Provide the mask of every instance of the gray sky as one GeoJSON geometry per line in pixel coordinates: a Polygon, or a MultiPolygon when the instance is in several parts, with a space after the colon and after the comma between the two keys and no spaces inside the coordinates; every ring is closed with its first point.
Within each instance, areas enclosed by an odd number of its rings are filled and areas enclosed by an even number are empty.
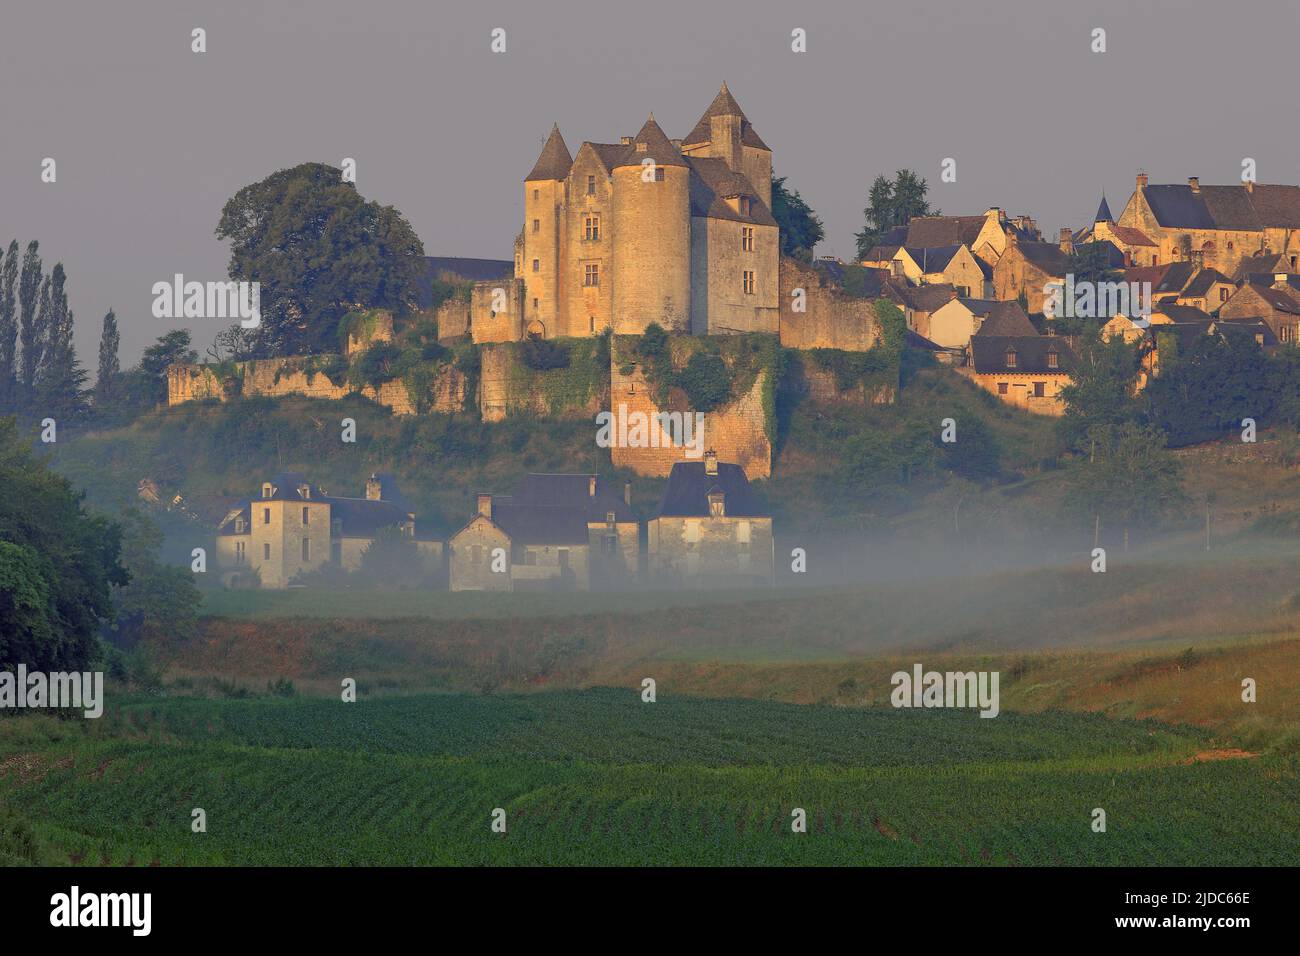
{"type": "MultiPolygon", "coordinates": [[[[213,235],[223,202],[242,186],[296,163],[357,158],[360,193],[404,212],[431,254],[509,258],[522,215],[522,181],[555,120],[570,146],[635,133],[651,110],[670,136],[685,136],[724,80],[774,153],[775,166],[825,220],[827,238],[818,253],[851,257],[868,186],[876,174],[909,166],[930,180],[932,200],[948,214],[971,214],[993,205],[1035,216],[1046,234],[1090,220],[1103,188],[1118,216],[1141,166],[1158,182],[1235,182],[1244,156],[1257,160],[1259,182],[1300,183],[1300,138],[1291,113],[1300,4],[1289,2],[1089,2],[930,0],[909,5],[820,0],[682,0],[442,3],[365,0],[74,3],[45,0],[4,6],[0,22],[0,238],[40,239],[46,265],[65,262],[80,356],[93,371],[102,314],[112,305],[118,312],[124,367],[175,321],[152,318],[150,286],[179,272],[199,282],[224,278],[228,251],[213,235]],[[207,29],[208,53],[190,53],[190,30],[207,29]],[[507,29],[508,53],[491,54],[489,32],[507,29]],[[1090,52],[1092,27],[1107,29],[1107,53],[1090,52]],[[40,162],[56,158],[58,183],[40,183],[40,162]],[[938,182],[943,158],[957,159],[957,182],[938,182]],[[790,52],[790,32],[807,30],[808,52],[790,52]]],[[[195,341],[201,352],[222,322],[195,320],[195,341]]]]}

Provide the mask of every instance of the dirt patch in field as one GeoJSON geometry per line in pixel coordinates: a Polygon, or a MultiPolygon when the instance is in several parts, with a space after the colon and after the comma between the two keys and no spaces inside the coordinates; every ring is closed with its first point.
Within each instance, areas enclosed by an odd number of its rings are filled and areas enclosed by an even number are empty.
{"type": "Polygon", "coordinates": [[[51,769],[62,769],[74,766],[74,759],[68,756],[51,763],[46,756],[36,753],[21,753],[9,755],[0,761],[0,778],[13,773],[20,784],[40,783],[51,769]]]}
{"type": "Polygon", "coordinates": [[[1201,751],[1184,761],[1185,764],[1223,760],[1254,758],[1261,756],[1260,753],[1244,751],[1240,749],[1228,748],[1201,751]]]}
{"type": "Polygon", "coordinates": [[[876,830],[881,834],[892,840],[898,840],[898,833],[891,827],[877,816],[872,822],[876,830]]]}

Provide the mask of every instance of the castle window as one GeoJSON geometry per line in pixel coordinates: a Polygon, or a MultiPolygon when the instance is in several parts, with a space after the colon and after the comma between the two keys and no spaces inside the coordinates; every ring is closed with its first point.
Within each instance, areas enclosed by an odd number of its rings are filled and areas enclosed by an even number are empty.
{"type": "Polygon", "coordinates": [[[269,507],[263,509],[264,519],[264,525],[269,525],[271,521],[271,511],[269,507]]]}
{"type": "Polygon", "coordinates": [[[1006,349],[1005,358],[1005,366],[1008,368],[1016,368],[1018,363],[1018,358],[1016,350],[1013,348],[1006,349]]]}
{"type": "Polygon", "coordinates": [[[534,309],[537,309],[539,305],[539,299],[534,296],[532,304],[534,309]]]}
{"type": "Polygon", "coordinates": [[[540,259],[534,259],[532,265],[532,271],[536,273],[540,271],[540,259]]]}
{"type": "Polygon", "coordinates": [[[310,540],[306,538],[302,539],[302,546],[301,550],[302,554],[302,560],[305,562],[310,561],[310,540]]]}
{"type": "Polygon", "coordinates": [[[594,175],[589,175],[587,178],[587,195],[595,195],[596,191],[596,180],[594,175]]]}
{"type": "Polygon", "coordinates": [[[594,316],[589,316],[589,331],[594,333],[595,321],[594,316]]]}
{"type": "Polygon", "coordinates": [[[1049,351],[1047,355],[1047,363],[1049,368],[1056,369],[1059,367],[1059,354],[1055,351],[1049,351]]]}
{"type": "Polygon", "coordinates": [[[754,251],[754,231],[753,227],[742,227],[742,251],[754,251]]]}
{"type": "Polygon", "coordinates": [[[1230,252],[1234,251],[1235,246],[1233,241],[1227,241],[1227,251],[1230,252]]]}
{"type": "Polygon", "coordinates": [[[585,239],[592,241],[596,241],[600,239],[600,220],[598,215],[588,215],[585,219],[585,239]]]}
{"type": "Polygon", "coordinates": [[[268,543],[263,543],[263,560],[270,560],[271,556],[271,545],[268,543]]]}
{"type": "Polygon", "coordinates": [[[532,230],[534,234],[539,233],[540,229],[540,220],[535,218],[532,222],[532,230]]]}
{"type": "Polygon", "coordinates": [[[307,526],[309,523],[309,509],[305,505],[302,509],[302,522],[303,526],[307,526]]]}
{"type": "Polygon", "coordinates": [[[533,199],[535,200],[539,199],[540,194],[538,189],[534,189],[533,192],[533,199]]]}
{"type": "Polygon", "coordinates": [[[585,264],[584,282],[584,286],[589,287],[599,287],[599,264],[585,264]]]}
{"type": "Polygon", "coordinates": [[[754,294],[755,290],[755,272],[752,270],[744,270],[742,278],[743,290],[744,294],[754,294]]]}

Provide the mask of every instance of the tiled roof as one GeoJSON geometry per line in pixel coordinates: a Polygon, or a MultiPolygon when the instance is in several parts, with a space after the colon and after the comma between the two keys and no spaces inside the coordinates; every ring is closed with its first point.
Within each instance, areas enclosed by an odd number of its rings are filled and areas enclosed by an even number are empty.
{"type": "Polygon", "coordinates": [[[1213,320],[1207,312],[1195,307],[1169,303],[1153,307],[1153,314],[1162,314],[1171,319],[1173,323],[1207,323],[1213,320]]]}
{"type": "Polygon", "coordinates": [[[986,220],[984,214],[974,216],[942,216],[920,217],[911,219],[906,228],[906,240],[904,244],[910,247],[929,248],[964,244],[973,245],[986,220]]]}
{"type": "Polygon", "coordinates": [[[494,497],[492,505],[492,521],[499,527],[516,543],[557,546],[588,544],[588,532],[586,518],[580,509],[569,507],[543,507],[502,503],[502,499],[494,497]]]}
{"type": "Polygon", "coordinates": [[[962,300],[974,314],[987,316],[977,330],[977,335],[990,336],[1033,336],[1039,334],[1017,301],[979,300],[962,300]]]}
{"type": "Polygon", "coordinates": [[[914,287],[887,279],[883,291],[886,296],[916,311],[932,312],[957,296],[955,287],[947,283],[925,285],[914,287]]]}
{"type": "Polygon", "coordinates": [[[686,161],[695,174],[690,179],[691,216],[715,218],[773,226],[777,224],[769,209],[757,195],[746,177],[731,170],[724,160],[714,157],[687,157],[686,161]],[[750,215],[746,215],[734,209],[726,200],[737,195],[749,198],[750,215]]]}
{"type": "Polygon", "coordinates": [[[556,123],[544,145],[537,161],[530,173],[525,177],[525,181],[550,180],[562,180],[566,178],[572,165],[572,158],[556,123]]]}
{"type": "Polygon", "coordinates": [[[1156,243],[1140,230],[1134,227],[1122,226],[1112,223],[1109,228],[1112,234],[1125,243],[1132,246],[1140,246],[1157,247],[1156,243]]]}
{"type": "Polygon", "coordinates": [[[1017,243],[1013,248],[1020,250],[1025,259],[1047,274],[1053,276],[1064,276],[1066,256],[1057,243],[1031,241],[1017,243]]]}
{"type": "Polygon", "coordinates": [[[511,497],[511,504],[520,507],[565,507],[576,508],[584,514],[586,520],[604,522],[609,512],[614,512],[618,522],[634,522],[637,518],[624,500],[620,490],[605,479],[588,474],[526,474],[511,497]],[[596,480],[595,495],[591,494],[591,478],[596,480]]]}
{"type": "Polygon", "coordinates": [[[667,137],[651,115],[641,129],[633,139],[632,145],[624,150],[623,156],[614,165],[619,166],[640,166],[647,158],[652,159],[657,166],[675,166],[684,167],[688,165],[681,153],[667,137]]]}
{"type": "Polygon", "coordinates": [[[1259,231],[1266,227],[1300,228],[1300,186],[1272,185],[1255,185],[1249,191],[1245,185],[1205,185],[1194,191],[1190,185],[1149,185],[1141,191],[1160,225],[1167,228],[1212,229],[1243,231],[1259,231]]]}
{"type": "Polygon", "coordinates": [[[1214,269],[1206,268],[1198,271],[1187,285],[1181,291],[1181,295],[1187,297],[1204,297],[1216,283],[1231,283],[1228,278],[1214,269]]]}

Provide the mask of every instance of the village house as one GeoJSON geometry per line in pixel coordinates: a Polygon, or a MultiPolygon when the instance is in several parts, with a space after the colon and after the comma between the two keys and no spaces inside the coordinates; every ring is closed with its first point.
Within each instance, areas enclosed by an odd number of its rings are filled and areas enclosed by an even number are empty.
{"type": "Polygon", "coordinates": [[[953,286],[946,284],[911,286],[891,278],[882,289],[883,296],[896,303],[903,311],[907,328],[921,336],[929,339],[932,314],[944,305],[958,297],[958,290],[953,286]]]}
{"type": "Polygon", "coordinates": [[[1037,331],[1017,301],[1004,302],[995,300],[964,298],[959,297],[950,300],[930,315],[928,340],[943,348],[965,350],[973,335],[1014,336],[1036,335],[1037,331]]]}
{"type": "Polygon", "coordinates": [[[689,587],[770,585],[774,575],[774,544],[771,515],[758,502],[740,465],[718,462],[716,453],[710,449],[701,460],[674,463],[662,500],[647,528],[648,569],[654,582],[689,587]]]}
{"type": "Polygon", "coordinates": [[[415,515],[390,475],[372,474],[366,483],[366,498],[333,497],[298,473],[283,473],[262,484],[260,496],[230,510],[218,528],[216,540],[218,566],[226,586],[240,586],[259,581],[262,588],[279,589],[288,587],[297,576],[331,564],[346,570],[356,570],[361,564],[363,554],[383,529],[394,529],[413,540],[430,576],[441,567],[442,542],[417,528],[415,515]]]}
{"type": "MultiPolygon", "coordinates": [[[[907,224],[889,231],[882,239],[881,247],[928,249],[965,245],[978,259],[993,267],[1011,243],[1036,241],[1042,238],[1034,221],[1028,216],[1008,217],[1002,209],[991,206],[984,214],[969,216],[930,216],[913,218],[907,224]]],[[[881,250],[873,251],[876,259],[880,257],[881,250]]]]}
{"type": "Polygon", "coordinates": [[[1235,320],[1259,317],[1267,324],[1282,344],[1294,344],[1300,341],[1300,277],[1286,273],[1277,273],[1269,283],[1254,281],[1265,277],[1251,276],[1252,281],[1244,282],[1218,310],[1222,319],[1235,320]]]}
{"type": "Polygon", "coordinates": [[[1064,413],[1064,405],[1059,396],[1060,390],[1070,382],[1070,373],[1078,362],[1075,353],[1061,337],[1030,335],[1016,336],[993,336],[975,335],[969,341],[969,364],[962,370],[973,382],[1009,404],[1037,414],[1058,416],[1064,413]]]}
{"type": "Polygon", "coordinates": [[[1243,258],[1264,254],[1282,254],[1291,272],[1297,271],[1297,259],[1300,255],[1300,186],[1269,185],[1246,182],[1229,185],[1201,185],[1198,177],[1190,177],[1186,184],[1150,185],[1147,173],[1139,173],[1133,193],[1119,219],[1119,224],[1137,229],[1158,244],[1158,263],[1191,259],[1193,253],[1200,253],[1204,266],[1214,268],[1225,275],[1235,275],[1243,258]]]}
{"type": "Polygon", "coordinates": [[[1053,243],[1035,241],[1011,243],[994,266],[994,298],[1000,300],[1017,300],[1023,295],[1029,313],[1043,313],[1048,284],[1063,282],[1066,274],[1066,263],[1070,244],[1053,243]]]}
{"type": "Polygon", "coordinates": [[[948,284],[956,288],[960,295],[982,297],[992,293],[992,266],[974,256],[968,246],[962,244],[939,247],[899,247],[890,262],[891,276],[906,280],[911,285],[948,284]]]}
{"type": "Polygon", "coordinates": [[[626,484],[621,498],[604,479],[592,474],[528,474],[511,495],[479,494],[477,514],[448,541],[450,590],[582,590],[631,584],[639,576],[639,524],[630,506],[631,484],[626,484]]]}
{"type": "Polygon", "coordinates": [[[1159,246],[1139,229],[1128,226],[1122,226],[1114,222],[1107,201],[1103,195],[1093,223],[1076,234],[1073,241],[1077,245],[1095,241],[1109,243],[1117,249],[1122,257],[1124,265],[1128,267],[1151,266],[1156,265],[1159,246]]]}

